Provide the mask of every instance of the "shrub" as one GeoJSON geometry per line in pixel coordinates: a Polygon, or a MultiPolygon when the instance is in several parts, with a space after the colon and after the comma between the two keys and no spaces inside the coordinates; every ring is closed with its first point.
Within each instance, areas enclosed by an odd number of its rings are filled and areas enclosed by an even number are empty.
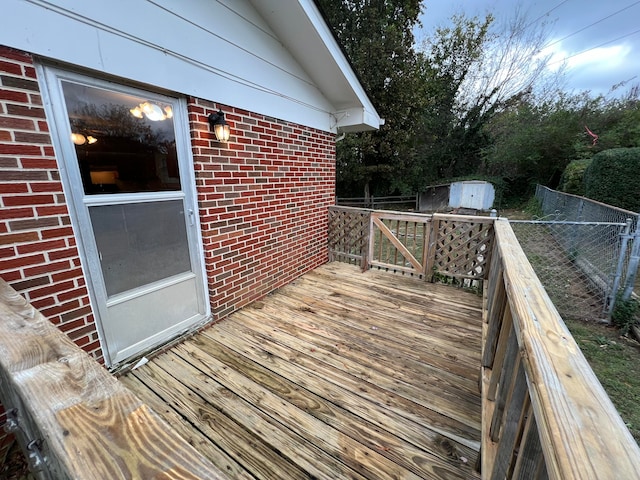
{"type": "Polygon", "coordinates": [[[579,160],[575,160],[569,163],[562,175],[560,183],[560,190],[567,193],[576,195],[585,196],[585,184],[584,180],[585,172],[591,163],[592,159],[581,159],[579,160]]]}
{"type": "Polygon", "coordinates": [[[623,335],[628,334],[631,328],[637,321],[637,316],[640,311],[640,304],[637,299],[631,298],[624,300],[618,295],[612,314],[612,321],[614,325],[618,327],[623,335]]]}
{"type": "Polygon", "coordinates": [[[585,195],[592,199],[615,206],[636,212],[640,210],[640,147],[634,148],[620,148],[605,150],[593,156],[591,163],[585,171],[585,195]]]}

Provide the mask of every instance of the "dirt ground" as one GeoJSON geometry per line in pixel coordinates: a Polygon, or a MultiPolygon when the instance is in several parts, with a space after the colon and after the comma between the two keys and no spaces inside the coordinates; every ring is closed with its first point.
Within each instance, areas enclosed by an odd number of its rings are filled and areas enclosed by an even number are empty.
{"type": "Polygon", "coordinates": [[[27,462],[21,450],[15,441],[11,447],[10,447],[4,464],[0,469],[0,480],[35,480],[35,478],[29,471],[27,462]]]}

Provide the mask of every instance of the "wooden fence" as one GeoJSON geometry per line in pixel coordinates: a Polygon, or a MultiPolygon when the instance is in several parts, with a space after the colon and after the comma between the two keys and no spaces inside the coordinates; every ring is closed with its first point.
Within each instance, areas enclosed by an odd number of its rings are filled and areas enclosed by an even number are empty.
{"type": "Polygon", "coordinates": [[[6,430],[14,433],[29,457],[29,462],[36,479],[76,479],[99,480],[122,478],[221,479],[227,477],[178,435],[163,421],[96,362],[69,340],[67,336],[48,321],[0,278],[0,399],[7,412],[6,430]]]}
{"type": "Polygon", "coordinates": [[[482,411],[481,471],[483,479],[640,479],[640,449],[602,387],[529,264],[507,220],[503,219],[448,215],[421,215],[333,207],[330,211],[329,247],[332,259],[356,262],[364,269],[375,267],[420,276],[428,280],[440,275],[484,280],[483,352],[481,369],[482,411]],[[355,226],[354,233],[338,230],[355,226]]]}
{"type": "Polygon", "coordinates": [[[470,216],[438,214],[432,215],[370,210],[348,207],[334,206],[329,209],[329,250],[331,259],[357,264],[366,269],[373,267],[417,276],[430,281],[436,276],[470,280],[482,280],[486,277],[493,241],[493,218],[470,216]]]}

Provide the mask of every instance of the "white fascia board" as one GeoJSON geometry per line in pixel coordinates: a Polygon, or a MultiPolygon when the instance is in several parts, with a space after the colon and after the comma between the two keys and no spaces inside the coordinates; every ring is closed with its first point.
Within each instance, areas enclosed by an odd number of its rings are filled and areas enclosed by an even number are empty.
{"type": "Polygon", "coordinates": [[[379,116],[330,29],[313,0],[249,0],[291,52],[333,107],[334,126],[340,131],[361,131],[378,129],[384,122],[379,116]]]}
{"type": "Polygon", "coordinates": [[[378,115],[369,111],[362,107],[356,107],[335,112],[334,115],[336,122],[334,126],[337,131],[347,133],[375,130],[385,123],[384,119],[380,119],[378,115]]]}
{"type": "MultiPolygon", "coordinates": [[[[311,22],[320,36],[323,43],[331,54],[336,64],[347,81],[350,87],[360,103],[362,110],[361,114],[356,116],[351,115],[347,116],[343,122],[338,122],[338,129],[344,131],[358,131],[358,125],[363,126],[362,130],[366,130],[377,129],[384,124],[384,119],[381,119],[339,45],[330,29],[313,0],[298,0],[311,22]]],[[[354,106],[346,111],[354,111],[354,106]]]]}

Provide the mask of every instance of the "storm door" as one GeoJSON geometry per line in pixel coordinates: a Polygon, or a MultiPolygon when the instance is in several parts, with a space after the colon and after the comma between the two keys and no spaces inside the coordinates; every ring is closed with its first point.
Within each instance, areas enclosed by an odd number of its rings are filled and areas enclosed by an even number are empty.
{"type": "Polygon", "coordinates": [[[73,207],[73,218],[81,235],[80,248],[93,302],[97,308],[99,329],[108,364],[117,364],[169,339],[204,319],[207,315],[201,245],[194,192],[185,101],[48,68],[44,71],[48,88],[50,114],[54,117],[56,139],[67,196],[73,207]]]}

